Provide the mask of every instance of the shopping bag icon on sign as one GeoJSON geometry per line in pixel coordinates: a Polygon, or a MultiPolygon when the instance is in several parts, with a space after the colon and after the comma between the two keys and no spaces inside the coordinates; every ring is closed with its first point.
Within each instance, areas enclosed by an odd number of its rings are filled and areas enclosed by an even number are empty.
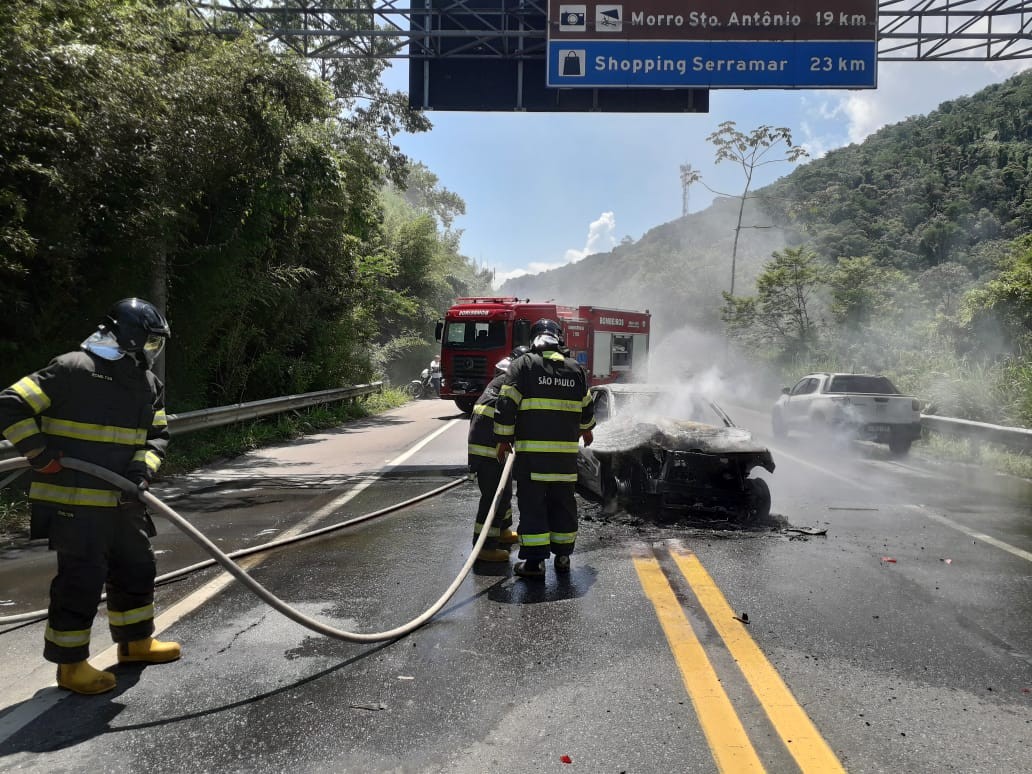
{"type": "Polygon", "coordinates": [[[565,77],[575,76],[576,77],[585,75],[582,60],[584,54],[584,50],[568,50],[562,56],[561,75],[565,77]]]}

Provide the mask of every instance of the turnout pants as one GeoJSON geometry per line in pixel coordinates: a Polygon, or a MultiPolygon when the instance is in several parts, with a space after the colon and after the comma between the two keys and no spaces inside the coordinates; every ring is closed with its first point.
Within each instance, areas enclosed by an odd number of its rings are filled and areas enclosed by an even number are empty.
{"type": "MultiPolygon", "coordinates": [[[[471,460],[470,469],[475,475],[480,492],[480,496],[474,528],[473,543],[475,544],[482,531],[501,478],[503,465],[495,460],[484,457],[471,460]]],[[[510,477],[501,494],[497,511],[482,549],[495,549],[505,547],[497,541],[501,533],[512,526],[512,481],[510,477]]]]}
{"type": "Polygon", "coordinates": [[[532,561],[547,559],[552,554],[559,556],[573,554],[578,524],[575,494],[575,484],[571,482],[541,482],[531,480],[528,472],[518,477],[517,496],[520,513],[519,533],[520,539],[519,558],[532,561]]]}
{"type": "Polygon", "coordinates": [[[49,528],[50,549],[57,552],[58,572],[51,584],[48,623],[44,636],[44,658],[55,663],[74,663],[88,658],[91,630],[102,590],[106,590],[109,623],[112,639],[118,643],[143,639],[153,634],[153,599],[156,564],[149,537],[154,534],[153,525],[142,506],[133,505],[114,508],[82,508],[71,511],[57,511],[51,514],[49,528]]]}

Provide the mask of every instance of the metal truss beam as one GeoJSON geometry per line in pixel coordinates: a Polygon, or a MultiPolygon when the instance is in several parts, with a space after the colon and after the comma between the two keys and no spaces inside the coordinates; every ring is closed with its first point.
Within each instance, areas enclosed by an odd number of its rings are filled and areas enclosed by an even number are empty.
{"type": "MultiPolygon", "coordinates": [[[[184,0],[189,8],[215,32],[231,34],[238,20],[247,20],[264,30],[269,40],[280,43],[311,59],[441,59],[543,60],[545,56],[547,0],[455,0],[435,3],[432,9],[418,7],[430,0],[201,0],[184,0]]],[[[995,61],[1032,59],[1032,0],[879,0],[879,61],[995,61]]]]}

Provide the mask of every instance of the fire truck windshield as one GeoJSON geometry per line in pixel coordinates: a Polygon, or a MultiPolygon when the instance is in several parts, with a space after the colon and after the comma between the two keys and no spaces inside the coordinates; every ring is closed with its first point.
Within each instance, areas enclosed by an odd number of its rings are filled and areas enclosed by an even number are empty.
{"type": "Polygon", "coordinates": [[[457,349],[494,349],[507,346],[506,325],[504,321],[491,322],[481,321],[464,321],[460,322],[448,322],[443,341],[443,347],[457,349]]]}

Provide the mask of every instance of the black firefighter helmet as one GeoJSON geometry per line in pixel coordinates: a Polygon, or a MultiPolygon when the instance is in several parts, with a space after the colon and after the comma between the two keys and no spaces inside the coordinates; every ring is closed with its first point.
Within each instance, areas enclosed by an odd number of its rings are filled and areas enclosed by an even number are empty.
{"type": "Polygon", "coordinates": [[[542,318],[533,324],[530,331],[531,340],[535,348],[542,348],[537,342],[540,337],[544,336],[554,340],[559,347],[565,346],[565,340],[561,326],[554,320],[547,318],[542,318]]]}
{"type": "Polygon", "coordinates": [[[126,298],[115,303],[99,325],[99,330],[110,332],[115,338],[120,349],[132,356],[141,367],[149,368],[160,354],[167,339],[172,336],[167,320],[154,305],[140,298],[126,298]]]}

